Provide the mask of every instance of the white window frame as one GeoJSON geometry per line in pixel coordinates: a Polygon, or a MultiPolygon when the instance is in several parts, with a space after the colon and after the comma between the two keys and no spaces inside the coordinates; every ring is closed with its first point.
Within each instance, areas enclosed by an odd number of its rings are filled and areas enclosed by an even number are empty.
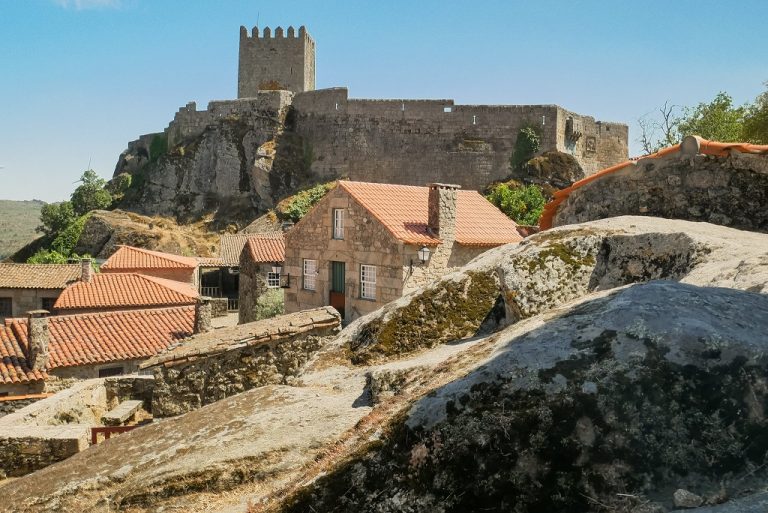
{"type": "Polygon", "coordinates": [[[269,271],[267,274],[266,282],[267,288],[280,288],[280,281],[281,277],[280,273],[273,272],[269,271]]]}
{"type": "Polygon", "coordinates": [[[333,228],[332,239],[344,240],[344,209],[340,208],[333,208],[332,211],[333,224],[333,228]]]}
{"type": "Polygon", "coordinates": [[[303,290],[316,290],[317,264],[317,260],[313,259],[303,259],[303,290]]]}
{"type": "Polygon", "coordinates": [[[365,299],[376,300],[376,275],[377,271],[375,265],[371,265],[361,264],[360,269],[360,294],[361,298],[365,299]]]}

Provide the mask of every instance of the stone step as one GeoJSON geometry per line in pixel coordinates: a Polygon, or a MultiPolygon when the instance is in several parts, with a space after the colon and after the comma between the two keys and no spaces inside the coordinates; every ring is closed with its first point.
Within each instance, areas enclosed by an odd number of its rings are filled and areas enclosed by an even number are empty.
{"type": "Polygon", "coordinates": [[[105,414],[102,418],[102,422],[107,426],[121,425],[138,411],[142,407],[143,401],[139,400],[129,400],[120,403],[119,405],[105,414]]]}

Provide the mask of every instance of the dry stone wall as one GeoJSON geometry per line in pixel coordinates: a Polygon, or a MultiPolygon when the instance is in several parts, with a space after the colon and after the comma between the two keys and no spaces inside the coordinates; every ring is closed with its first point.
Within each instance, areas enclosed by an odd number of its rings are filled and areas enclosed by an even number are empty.
{"type": "Polygon", "coordinates": [[[155,377],[152,411],[154,417],[175,416],[256,387],[272,384],[287,384],[297,375],[308,360],[323,344],[324,338],[335,333],[340,325],[340,318],[336,311],[328,307],[273,318],[201,335],[185,342],[182,346],[147,362],[143,368],[151,369],[155,377]]]}

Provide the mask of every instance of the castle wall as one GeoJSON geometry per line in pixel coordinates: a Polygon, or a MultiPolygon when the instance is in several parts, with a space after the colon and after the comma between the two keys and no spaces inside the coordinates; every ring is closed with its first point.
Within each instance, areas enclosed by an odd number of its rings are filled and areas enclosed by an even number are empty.
{"type": "Polygon", "coordinates": [[[168,147],[171,148],[182,141],[192,139],[202,134],[207,127],[223,119],[238,119],[244,121],[251,119],[268,117],[273,118],[276,131],[278,122],[283,118],[284,111],[290,104],[292,94],[287,91],[262,91],[257,97],[253,98],[209,102],[206,110],[197,110],[196,102],[190,102],[185,106],[180,108],[165,131],[168,137],[168,147]]]}
{"type": "Polygon", "coordinates": [[[293,27],[289,27],[286,35],[281,27],[277,27],[273,36],[269,28],[265,28],[261,35],[256,26],[249,37],[246,27],[240,27],[238,89],[238,98],[257,97],[260,90],[268,90],[283,89],[295,92],[310,91],[315,88],[315,43],[302,25],[296,37],[293,27]]]}
{"type": "Polygon", "coordinates": [[[627,144],[628,134],[626,125],[600,122],[593,118],[572,113],[554,105],[455,105],[453,100],[367,100],[349,99],[345,87],[296,94],[292,100],[296,115],[295,130],[309,143],[313,159],[311,170],[323,177],[343,176],[355,180],[420,185],[432,182],[448,182],[479,190],[493,181],[509,176],[509,160],[513,152],[518,130],[527,125],[533,125],[541,134],[541,151],[557,150],[574,154],[588,175],[627,159],[627,144]],[[580,135],[574,140],[565,136],[567,119],[580,135]]]}

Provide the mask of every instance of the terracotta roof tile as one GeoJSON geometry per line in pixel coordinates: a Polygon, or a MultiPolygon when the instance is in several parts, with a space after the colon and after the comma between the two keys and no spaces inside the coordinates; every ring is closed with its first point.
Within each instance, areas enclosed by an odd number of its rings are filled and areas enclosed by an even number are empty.
{"type": "Polygon", "coordinates": [[[101,265],[101,269],[105,272],[121,272],[145,269],[195,269],[198,264],[197,259],[192,257],[186,257],[129,246],[120,246],[118,250],[105,262],[101,265]]]}
{"type": "Polygon", "coordinates": [[[26,336],[21,343],[9,324],[0,325],[0,384],[27,383],[46,379],[46,373],[38,370],[32,370],[27,360],[26,349],[27,349],[26,336]]]}
{"type": "Polygon", "coordinates": [[[63,291],[54,305],[55,310],[144,307],[157,306],[170,306],[194,304],[199,296],[198,292],[190,285],[175,281],[131,273],[96,273],[90,282],[79,281],[69,286],[63,291]]]}
{"type": "Polygon", "coordinates": [[[254,236],[249,236],[246,245],[246,249],[250,258],[255,262],[263,263],[274,262],[284,262],[285,258],[285,241],[282,233],[279,232],[275,234],[262,234],[254,236]]]}
{"type": "Polygon", "coordinates": [[[605,176],[616,172],[634,164],[639,160],[661,158],[682,151],[687,154],[700,154],[716,156],[725,156],[734,151],[742,153],[763,154],[768,154],[768,145],[757,145],[745,143],[727,143],[710,141],[697,136],[686,136],[682,143],[671,146],[645,156],[634,158],[619,164],[607,168],[576,182],[569,187],[554,193],[554,199],[547,204],[538,224],[542,230],[552,228],[552,224],[558,208],[569,196],[571,192],[605,176]]]}
{"type": "Polygon", "coordinates": [[[0,288],[54,289],[63,289],[70,283],[81,278],[81,264],[31,264],[1,263],[0,268],[0,288]]]}
{"type": "Polygon", "coordinates": [[[240,256],[247,242],[249,235],[245,234],[225,234],[220,237],[220,247],[218,261],[221,266],[228,266],[235,267],[239,265],[240,256]]]}
{"type": "MultiPolygon", "coordinates": [[[[409,244],[437,245],[441,241],[427,232],[429,187],[423,187],[348,181],[340,181],[338,185],[345,190],[377,219],[398,239],[409,244]]],[[[457,203],[456,242],[463,245],[476,246],[493,246],[523,240],[517,230],[517,225],[476,191],[459,190],[457,203]]]]}
{"type": "MultiPolygon", "coordinates": [[[[69,367],[151,357],[165,350],[170,346],[194,333],[195,306],[177,307],[56,316],[49,317],[49,370],[61,367],[69,367]]],[[[16,342],[21,356],[19,363],[21,369],[28,366],[21,347],[28,348],[27,333],[27,321],[23,319],[7,319],[4,328],[16,342]]],[[[44,379],[45,375],[36,371],[37,379],[44,379]]],[[[0,365],[0,372],[4,378],[7,371],[0,365]]]]}

